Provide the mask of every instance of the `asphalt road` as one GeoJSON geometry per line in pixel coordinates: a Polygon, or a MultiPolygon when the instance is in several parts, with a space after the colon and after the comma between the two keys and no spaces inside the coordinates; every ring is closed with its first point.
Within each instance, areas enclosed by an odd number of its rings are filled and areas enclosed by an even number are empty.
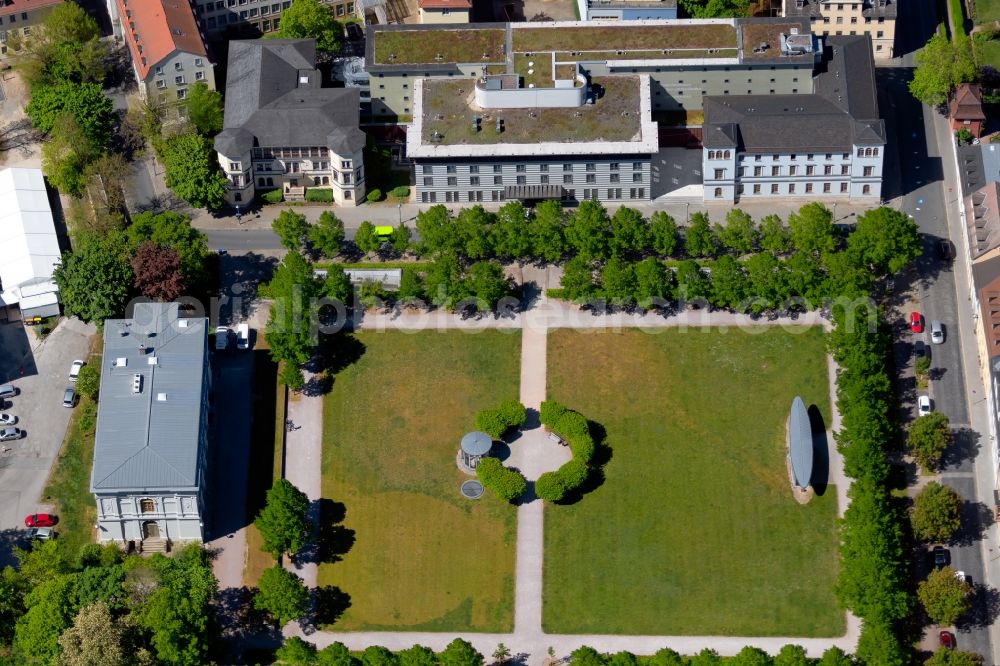
{"type": "MultiPolygon", "coordinates": [[[[945,325],[946,339],[943,344],[930,345],[929,331],[921,336],[930,350],[932,379],[928,391],[935,409],[947,415],[957,435],[940,478],[966,499],[962,531],[951,548],[952,566],[970,576],[975,585],[986,580],[981,544],[982,507],[977,498],[974,464],[976,455],[990,456],[987,444],[969,429],[969,407],[958,332],[958,298],[966,298],[964,282],[956,274],[951,263],[940,258],[939,241],[950,237],[946,210],[960,195],[959,183],[945,182],[943,160],[951,160],[947,149],[951,136],[939,131],[934,121],[935,112],[916,101],[907,89],[916,50],[926,42],[936,23],[934,4],[925,1],[907,5],[897,26],[897,59],[892,67],[880,67],[877,71],[882,114],[886,121],[889,140],[885,172],[884,197],[914,218],[924,239],[924,253],[909,281],[897,280],[899,291],[893,300],[896,333],[895,354],[898,363],[912,363],[912,340],[905,319],[910,310],[919,308],[928,323],[937,318],[945,325]]],[[[958,648],[983,654],[986,664],[993,663],[989,629],[980,621],[971,621],[957,628],[958,648]]],[[[904,423],[914,417],[917,391],[910,372],[903,372],[901,402],[904,423]]],[[[920,551],[915,554],[917,575],[926,575],[928,562],[920,551]]],[[[961,236],[956,232],[954,247],[962,248],[961,236]]],[[[987,615],[981,607],[975,617],[987,615]]]]}

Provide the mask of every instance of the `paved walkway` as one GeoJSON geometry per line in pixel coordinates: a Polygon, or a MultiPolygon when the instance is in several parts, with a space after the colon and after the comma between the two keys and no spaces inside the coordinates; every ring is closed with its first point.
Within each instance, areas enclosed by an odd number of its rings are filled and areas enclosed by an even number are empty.
{"type": "MultiPolygon", "coordinates": [[[[439,652],[457,635],[467,639],[486,656],[502,642],[515,654],[526,655],[525,664],[543,664],[551,647],[560,658],[585,644],[603,652],[629,651],[638,654],[652,654],[665,646],[684,654],[694,654],[709,646],[723,655],[734,655],[749,644],[773,654],[789,643],[802,645],[814,658],[833,645],[852,653],[860,633],[860,621],[848,613],[846,635],[834,638],[681,636],[559,635],[545,634],[542,628],[542,605],[544,526],[544,503],[534,498],[529,486],[529,499],[518,507],[514,625],[513,634],[495,634],[452,632],[315,632],[306,637],[297,623],[286,626],[285,635],[302,637],[322,647],[339,640],[355,651],[377,644],[396,651],[419,643],[439,652]]],[[[804,326],[830,325],[815,311],[795,318],[758,319],[732,313],[688,310],[666,317],[659,314],[593,314],[565,302],[548,300],[543,291],[559,281],[557,268],[523,268],[521,282],[534,282],[542,295],[531,308],[511,318],[464,319],[446,312],[405,311],[398,313],[366,314],[359,327],[365,330],[445,330],[522,329],[520,401],[530,410],[537,410],[546,396],[547,336],[549,328],[601,329],[644,328],[651,333],[664,328],[692,328],[692,334],[705,328],[783,326],[793,331],[804,326]]],[[[287,477],[313,497],[319,497],[319,464],[322,411],[320,399],[300,398],[288,412],[297,425],[306,426],[310,417],[315,425],[315,436],[302,438],[299,430],[289,434],[287,477]],[[315,463],[295,459],[298,455],[315,456],[315,463]],[[315,490],[306,490],[311,481],[315,490]]],[[[513,446],[507,465],[520,469],[530,482],[569,459],[569,451],[548,439],[536,422],[531,422],[513,446]]],[[[830,434],[830,482],[837,486],[839,514],[847,505],[848,480],[843,474],[843,464],[830,434]]],[[[833,404],[830,432],[839,428],[840,418],[833,404]]],[[[835,386],[836,367],[829,360],[831,396],[835,386]]],[[[315,568],[305,580],[315,585],[315,568]]]]}

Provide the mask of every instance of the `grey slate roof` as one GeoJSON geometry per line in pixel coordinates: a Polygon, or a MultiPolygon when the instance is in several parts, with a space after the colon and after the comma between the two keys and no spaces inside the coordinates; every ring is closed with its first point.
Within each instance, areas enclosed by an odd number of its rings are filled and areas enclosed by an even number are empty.
{"type": "MultiPolygon", "coordinates": [[[[802,7],[798,7],[795,0],[784,0],[784,8],[783,15],[787,17],[805,17],[822,16],[824,4],[836,4],[836,0],[824,2],[817,0],[804,0],[802,7]]],[[[872,18],[883,17],[887,19],[895,19],[898,11],[898,0],[888,0],[884,6],[879,6],[877,1],[867,0],[862,10],[862,16],[872,18]]]]}
{"type": "Polygon", "coordinates": [[[875,84],[874,67],[869,36],[827,36],[823,60],[814,79],[814,94],[705,96],[704,101],[704,147],[709,148],[731,148],[735,146],[749,152],[848,152],[853,145],[881,146],[886,143],[884,122],[879,118],[875,84]]]}
{"type": "Polygon", "coordinates": [[[222,154],[234,156],[254,146],[313,146],[326,137],[338,143],[329,147],[339,154],[359,150],[364,147],[365,135],[358,128],[360,113],[360,97],[358,88],[322,88],[320,74],[315,68],[315,39],[298,40],[259,40],[230,42],[224,115],[224,130],[215,139],[215,149],[222,154]]]}
{"type": "Polygon", "coordinates": [[[174,491],[197,489],[201,482],[199,441],[202,425],[202,387],[208,371],[206,353],[207,319],[202,317],[178,319],[178,303],[141,303],[136,305],[132,319],[106,320],[104,330],[104,345],[91,488],[94,493],[147,489],[174,491]],[[142,375],[141,392],[133,393],[133,376],[142,375]],[[125,359],[125,366],[118,367],[119,359],[125,359]]]}

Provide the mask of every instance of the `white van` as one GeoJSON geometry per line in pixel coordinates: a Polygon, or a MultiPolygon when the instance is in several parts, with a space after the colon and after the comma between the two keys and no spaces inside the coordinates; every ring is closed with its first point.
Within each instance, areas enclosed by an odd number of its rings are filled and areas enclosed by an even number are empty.
{"type": "Polygon", "coordinates": [[[15,397],[18,393],[18,389],[12,384],[4,384],[0,386],[0,399],[15,397]]]}
{"type": "Polygon", "coordinates": [[[239,324],[236,329],[236,345],[238,350],[247,350],[249,347],[249,327],[247,323],[244,322],[239,324]]]}

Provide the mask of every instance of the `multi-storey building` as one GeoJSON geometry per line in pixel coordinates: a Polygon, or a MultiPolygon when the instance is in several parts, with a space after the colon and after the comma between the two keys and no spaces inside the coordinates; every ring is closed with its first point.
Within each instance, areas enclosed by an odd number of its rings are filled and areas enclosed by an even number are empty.
{"type": "Polygon", "coordinates": [[[415,119],[407,134],[407,154],[414,163],[417,199],[422,203],[557,199],[572,201],[590,199],[605,201],[646,201],[650,200],[651,157],[658,151],[658,133],[650,114],[650,84],[648,75],[627,75],[588,81],[575,65],[556,75],[554,88],[518,88],[515,75],[491,75],[471,83],[464,80],[415,80],[415,119]]]}
{"type": "Polygon", "coordinates": [[[894,57],[894,48],[895,26],[898,9],[898,0],[783,0],[783,13],[786,18],[803,18],[809,21],[813,32],[823,36],[839,36],[870,35],[874,58],[885,59],[894,57]]]}
{"type": "Polygon", "coordinates": [[[598,78],[624,74],[646,74],[650,80],[652,112],[700,110],[705,95],[804,94],[812,92],[812,74],[817,55],[816,49],[780,52],[781,36],[795,31],[804,36],[810,34],[808,21],[791,19],[695,19],[670,21],[622,21],[611,24],[584,22],[473,24],[462,26],[393,25],[368,27],[366,69],[369,75],[373,117],[408,121],[413,115],[413,86],[415,79],[466,79],[469,88],[485,73],[520,74],[528,87],[547,85],[552,68],[578,65],[586,75],[598,78]]]}
{"type": "Polygon", "coordinates": [[[281,188],[288,200],[303,198],[306,188],[318,187],[332,190],[334,203],[353,206],[366,195],[363,156],[366,136],[359,128],[360,101],[358,88],[321,88],[321,74],[315,67],[315,39],[281,40],[230,41],[224,115],[224,130],[214,138],[218,160],[228,178],[227,201],[234,205],[252,201],[256,192],[281,188]]]}
{"type": "Polygon", "coordinates": [[[116,36],[124,38],[130,52],[134,72],[141,96],[152,104],[175,105],[186,98],[190,86],[202,81],[211,89],[215,90],[214,63],[189,4],[181,0],[107,0],[116,36]]]}
{"type": "Polygon", "coordinates": [[[677,0],[576,0],[579,15],[583,20],[592,21],[649,20],[664,19],[677,19],[677,0]]]}
{"type": "Polygon", "coordinates": [[[209,420],[209,393],[211,382],[206,341],[208,321],[205,317],[180,317],[178,303],[136,303],[132,318],[107,320],[104,326],[104,350],[90,489],[96,498],[99,540],[162,550],[172,542],[203,541],[204,500],[209,420]]]}
{"type": "Polygon", "coordinates": [[[61,4],[66,0],[0,0],[0,55],[6,55],[9,50],[18,51],[24,43],[26,39],[30,39],[32,30],[43,20],[45,16],[54,6],[61,4]]]}
{"type": "Polygon", "coordinates": [[[704,197],[706,201],[730,201],[775,196],[877,202],[881,199],[881,183],[886,135],[884,122],[879,118],[873,60],[868,36],[828,37],[822,72],[815,79],[815,93],[806,95],[709,96],[705,98],[703,168],[704,197]]]}
{"type": "MultiPolygon", "coordinates": [[[[282,12],[291,6],[291,0],[191,0],[192,5],[210,36],[257,36],[278,30],[282,12]]],[[[329,5],[334,16],[339,20],[355,16],[358,6],[356,0],[320,0],[325,4],[329,5]]]]}

